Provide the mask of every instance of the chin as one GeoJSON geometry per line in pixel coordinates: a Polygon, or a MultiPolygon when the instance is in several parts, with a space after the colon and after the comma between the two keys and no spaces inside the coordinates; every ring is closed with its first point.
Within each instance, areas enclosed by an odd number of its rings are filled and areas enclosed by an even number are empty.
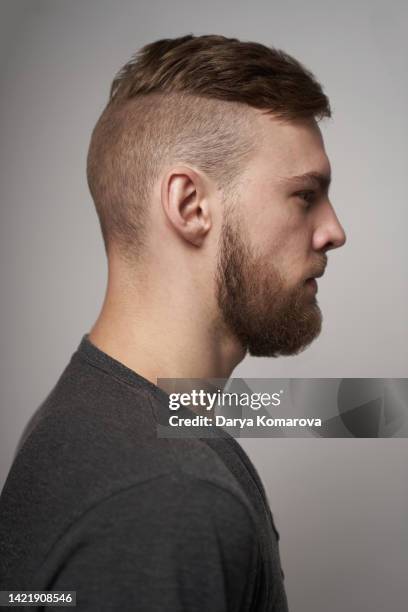
{"type": "Polygon", "coordinates": [[[286,325],[283,324],[279,326],[274,325],[274,330],[270,329],[269,334],[265,333],[265,329],[248,337],[247,344],[247,348],[249,355],[256,357],[268,357],[291,356],[299,354],[309,347],[313,341],[317,339],[321,332],[322,328],[322,315],[316,301],[314,300],[313,308],[307,312],[305,316],[296,323],[290,320],[286,325]]]}

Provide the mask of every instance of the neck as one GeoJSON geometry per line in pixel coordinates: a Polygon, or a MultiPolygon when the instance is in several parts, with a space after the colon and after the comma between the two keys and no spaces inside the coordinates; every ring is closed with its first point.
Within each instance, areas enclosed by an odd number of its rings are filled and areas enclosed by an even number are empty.
{"type": "MultiPolygon", "coordinates": [[[[177,284],[168,281],[159,285],[154,285],[146,280],[132,281],[122,275],[114,274],[110,271],[107,290],[101,312],[89,334],[89,340],[101,350],[155,384],[159,378],[229,378],[233,370],[246,354],[244,348],[212,312],[216,312],[215,305],[210,304],[198,295],[200,288],[178,278],[177,284]]],[[[156,276],[149,274],[150,279],[156,276]]]]}

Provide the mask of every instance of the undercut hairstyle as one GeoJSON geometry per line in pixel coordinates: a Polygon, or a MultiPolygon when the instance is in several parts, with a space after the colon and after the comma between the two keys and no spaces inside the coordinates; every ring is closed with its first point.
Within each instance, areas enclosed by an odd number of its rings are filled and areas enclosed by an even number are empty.
{"type": "Polygon", "coordinates": [[[225,196],[233,187],[255,147],[257,139],[253,126],[253,107],[284,121],[303,119],[320,119],[331,116],[329,101],[315,77],[298,61],[283,51],[254,42],[246,42],[218,35],[188,36],[159,40],[143,47],[118,72],[112,83],[108,102],[92,133],[87,160],[87,179],[99,219],[106,251],[114,244],[119,254],[132,261],[140,257],[148,228],[152,189],[161,171],[173,164],[189,164],[212,178],[225,196]]]}

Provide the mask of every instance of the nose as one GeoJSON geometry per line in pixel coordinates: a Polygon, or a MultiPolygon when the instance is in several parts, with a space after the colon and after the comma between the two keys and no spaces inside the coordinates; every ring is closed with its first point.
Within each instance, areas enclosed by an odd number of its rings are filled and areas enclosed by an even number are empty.
{"type": "Polygon", "coordinates": [[[338,219],[333,207],[329,201],[328,206],[324,212],[325,213],[316,227],[313,237],[313,249],[320,251],[326,251],[338,248],[344,245],[346,241],[346,235],[344,230],[338,219]]]}

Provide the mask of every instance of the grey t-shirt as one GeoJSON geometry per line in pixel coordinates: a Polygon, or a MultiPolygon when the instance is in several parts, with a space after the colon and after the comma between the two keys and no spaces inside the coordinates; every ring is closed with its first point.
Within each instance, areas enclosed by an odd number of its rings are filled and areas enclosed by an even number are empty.
{"type": "Polygon", "coordinates": [[[168,412],[168,397],[163,391],[94,346],[85,335],[55,387],[37,411],[27,427],[0,498],[0,590],[76,590],[77,609],[91,611],[113,610],[209,612],[287,611],[278,546],[279,538],[259,476],[244,451],[232,437],[217,435],[211,438],[170,439],[157,436],[157,425],[168,412]]]}

